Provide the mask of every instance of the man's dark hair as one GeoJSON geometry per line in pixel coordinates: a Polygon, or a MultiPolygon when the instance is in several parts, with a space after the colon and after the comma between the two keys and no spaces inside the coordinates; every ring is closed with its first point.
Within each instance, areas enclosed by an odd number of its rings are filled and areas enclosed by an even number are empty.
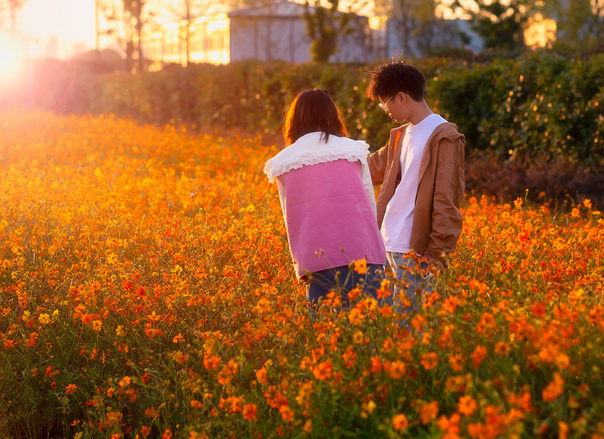
{"type": "Polygon", "coordinates": [[[312,132],[321,132],[323,141],[327,142],[330,134],[341,137],[345,137],[347,133],[339,110],[327,91],[315,89],[308,89],[299,93],[292,102],[286,115],[282,130],[286,146],[288,146],[295,142],[301,137],[312,132]]]}
{"type": "Polygon", "coordinates": [[[424,89],[426,81],[424,75],[416,68],[403,62],[393,62],[380,65],[376,70],[372,71],[372,78],[366,90],[367,96],[373,100],[388,99],[397,93],[402,92],[408,95],[415,101],[421,101],[424,97],[424,89]]]}

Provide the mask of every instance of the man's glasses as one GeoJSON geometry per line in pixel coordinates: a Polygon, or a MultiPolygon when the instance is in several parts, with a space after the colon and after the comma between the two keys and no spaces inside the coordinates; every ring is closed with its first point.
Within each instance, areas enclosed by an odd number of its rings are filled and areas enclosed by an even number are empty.
{"type": "Polygon", "coordinates": [[[392,96],[391,96],[388,100],[382,103],[381,101],[378,105],[380,109],[381,108],[384,112],[389,113],[389,108],[388,110],[387,104],[392,98],[396,96],[396,94],[392,96]]]}

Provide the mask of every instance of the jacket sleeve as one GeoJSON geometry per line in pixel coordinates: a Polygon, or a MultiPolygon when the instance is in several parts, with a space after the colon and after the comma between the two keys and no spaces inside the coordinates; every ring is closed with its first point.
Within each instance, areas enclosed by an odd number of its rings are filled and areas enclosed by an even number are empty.
{"type": "Polygon", "coordinates": [[[455,250],[456,244],[462,230],[463,219],[459,209],[464,190],[464,143],[463,139],[450,140],[445,138],[440,141],[434,185],[433,210],[432,217],[432,230],[429,237],[429,242],[425,254],[430,260],[440,260],[449,253],[455,250]]]}
{"type": "Polygon", "coordinates": [[[388,155],[389,143],[380,149],[368,155],[367,159],[370,172],[371,178],[373,185],[381,185],[383,182],[387,164],[387,159],[388,155]]]}

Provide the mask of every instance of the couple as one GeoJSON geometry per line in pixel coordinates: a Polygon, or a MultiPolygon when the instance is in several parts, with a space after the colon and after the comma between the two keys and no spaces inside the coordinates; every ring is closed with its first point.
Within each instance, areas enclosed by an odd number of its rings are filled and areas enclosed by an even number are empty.
{"type": "Polygon", "coordinates": [[[264,173],[277,184],[293,262],[299,280],[307,282],[307,302],[315,304],[331,290],[341,292],[344,305],[348,302],[348,292],[363,280],[365,293],[377,298],[386,263],[398,278],[394,289],[395,309],[408,315],[419,310],[421,302],[415,293],[429,285],[422,284],[425,279],[414,266],[420,256],[436,269],[444,269],[447,254],[454,251],[462,228],[462,218],[459,207],[464,191],[464,136],[457,131],[457,127],[431,111],[424,99],[425,78],[418,69],[403,62],[395,62],[382,65],[373,72],[366,94],[397,122],[406,124],[391,130],[389,144],[370,154],[366,142],[349,139],[338,109],[327,91],[313,89],[300,92],[290,105],[283,128],[286,148],[266,162],[264,173]],[[354,268],[353,260],[366,260],[366,270],[354,268]],[[376,203],[373,185],[382,185],[376,203]]]}

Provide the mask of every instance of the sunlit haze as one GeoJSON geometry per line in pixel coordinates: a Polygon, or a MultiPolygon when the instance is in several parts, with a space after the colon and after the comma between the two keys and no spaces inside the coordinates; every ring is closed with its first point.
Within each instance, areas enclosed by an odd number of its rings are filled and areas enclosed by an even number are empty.
{"type": "Polygon", "coordinates": [[[5,81],[14,77],[18,72],[20,66],[20,62],[22,58],[20,54],[20,48],[8,35],[0,33],[0,80],[5,81]]]}
{"type": "Polygon", "coordinates": [[[62,58],[69,57],[76,52],[95,48],[95,15],[94,0],[27,0],[20,15],[20,30],[32,39],[29,45],[30,56],[46,56],[62,58]]]}

